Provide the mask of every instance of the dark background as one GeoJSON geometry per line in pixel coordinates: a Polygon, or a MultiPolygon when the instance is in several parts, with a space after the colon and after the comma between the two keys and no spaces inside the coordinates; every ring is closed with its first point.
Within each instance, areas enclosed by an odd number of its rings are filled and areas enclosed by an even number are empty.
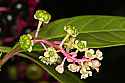
{"type": "MultiPolygon", "coordinates": [[[[125,16],[125,1],[123,0],[41,0],[40,2],[35,9],[44,9],[48,11],[48,12],[52,14],[52,19],[51,21],[57,20],[58,19],[70,17],[82,15],[103,15],[120,16],[125,16]]],[[[117,47],[113,47],[100,49],[103,51],[104,60],[103,58],[102,63],[101,69],[99,73],[95,73],[92,77],[87,78],[85,81],[87,81],[89,83],[96,83],[111,82],[115,82],[124,83],[125,68],[124,62],[125,64],[125,46],[121,46],[117,47]]],[[[1,81],[0,83],[2,83],[1,81]]],[[[6,75],[5,76],[6,78],[6,75]]]]}

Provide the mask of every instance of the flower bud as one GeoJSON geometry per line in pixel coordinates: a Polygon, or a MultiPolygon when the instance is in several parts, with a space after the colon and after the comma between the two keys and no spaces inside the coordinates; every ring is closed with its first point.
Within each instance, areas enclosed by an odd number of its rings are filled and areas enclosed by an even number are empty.
{"type": "Polygon", "coordinates": [[[57,65],[55,69],[55,70],[61,74],[64,72],[64,65],[62,64],[58,65],[57,65]]]}

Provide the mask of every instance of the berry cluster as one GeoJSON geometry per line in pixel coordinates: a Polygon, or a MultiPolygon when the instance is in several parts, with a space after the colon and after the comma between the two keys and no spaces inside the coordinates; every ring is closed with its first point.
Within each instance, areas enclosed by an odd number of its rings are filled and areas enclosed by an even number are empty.
{"type": "MultiPolygon", "coordinates": [[[[21,48],[30,52],[31,52],[31,49],[34,44],[37,43],[41,44],[44,48],[45,50],[44,55],[39,57],[40,61],[48,65],[51,65],[57,63],[60,59],[61,58],[63,59],[61,63],[62,64],[57,65],[55,69],[55,70],[61,74],[64,72],[65,62],[66,61],[68,62],[68,66],[67,67],[69,71],[74,72],[80,72],[81,76],[81,79],[86,78],[89,76],[92,76],[92,70],[94,69],[98,72],[99,72],[99,68],[101,64],[100,62],[103,58],[102,53],[100,50],[96,50],[96,51],[92,49],[87,48],[87,41],[82,41],[77,39],[78,34],[79,36],[79,31],[75,28],[77,27],[70,24],[68,24],[64,26],[64,30],[66,33],[66,35],[62,41],[50,41],[42,39],[33,39],[33,41],[29,35],[24,35],[20,37],[20,46],[21,48]],[[79,54],[80,52],[80,56],[79,58],[79,54]],[[64,56],[60,56],[60,54],[62,55],[64,56]]],[[[35,16],[41,19],[39,20],[42,21],[44,23],[43,17],[44,19],[46,18],[48,19],[47,15],[43,16],[45,14],[37,14],[40,16],[35,16]]],[[[48,21],[46,20],[45,19],[45,23],[49,21],[50,19],[48,21]]],[[[50,17],[49,13],[48,16],[50,17]]],[[[39,13],[38,11],[37,13],[39,13]]]]}

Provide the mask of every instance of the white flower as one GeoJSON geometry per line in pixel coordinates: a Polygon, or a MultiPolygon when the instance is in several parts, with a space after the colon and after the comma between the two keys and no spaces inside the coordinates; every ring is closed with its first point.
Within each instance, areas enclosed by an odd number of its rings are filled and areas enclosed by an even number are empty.
{"type": "Polygon", "coordinates": [[[39,59],[41,59],[42,62],[48,65],[49,63],[50,65],[53,64],[57,62],[59,58],[58,54],[57,54],[55,49],[53,48],[47,48],[47,50],[48,51],[44,52],[44,56],[40,56],[39,59]]]}
{"type": "Polygon", "coordinates": [[[92,76],[92,72],[90,71],[86,71],[86,72],[81,74],[81,79],[84,79],[82,78],[86,79],[87,77],[92,76]]]}
{"type": "Polygon", "coordinates": [[[65,57],[62,62],[61,64],[56,66],[55,70],[61,74],[64,72],[64,63],[66,59],[66,57],[65,57]]]}
{"type": "Polygon", "coordinates": [[[64,72],[64,65],[62,64],[58,65],[57,65],[55,69],[55,70],[61,74],[64,72]]]}
{"type": "Polygon", "coordinates": [[[93,55],[95,54],[95,51],[92,49],[88,49],[90,50],[86,50],[85,53],[85,57],[88,58],[93,59],[97,56],[93,55]]]}
{"type": "Polygon", "coordinates": [[[86,79],[88,76],[88,74],[82,74],[81,77],[81,79],[86,79]]]}
{"type": "Polygon", "coordinates": [[[42,59],[43,57],[44,56],[39,56],[39,59],[42,59]]]}
{"type": "Polygon", "coordinates": [[[49,59],[51,63],[54,63],[58,61],[59,57],[55,58],[57,57],[50,57],[49,59]]]}
{"type": "Polygon", "coordinates": [[[90,70],[91,65],[92,67],[92,62],[90,61],[86,61],[84,64],[87,70],[90,70]]]}
{"type": "Polygon", "coordinates": [[[52,56],[58,57],[58,55],[55,49],[53,48],[47,48],[47,50],[48,51],[44,52],[44,56],[47,57],[54,57],[52,56]]]}
{"type": "Polygon", "coordinates": [[[89,65],[84,63],[81,67],[80,74],[81,72],[81,74],[86,72],[86,71],[90,70],[90,69],[89,65]]]}
{"type": "Polygon", "coordinates": [[[68,68],[71,72],[78,72],[80,70],[80,66],[79,66],[75,64],[70,64],[69,63],[68,68]]]}
{"type": "Polygon", "coordinates": [[[97,72],[99,72],[99,68],[101,65],[101,63],[97,60],[92,60],[92,67],[94,70],[95,68],[97,72]]]}
{"type": "Polygon", "coordinates": [[[103,55],[101,51],[99,49],[98,51],[97,49],[96,54],[97,59],[102,60],[103,58],[103,56],[101,55],[103,55]]]}
{"type": "Polygon", "coordinates": [[[81,75],[81,79],[85,78],[83,79],[85,79],[90,76],[92,76],[92,72],[90,68],[91,62],[84,62],[86,63],[81,63],[81,67],[80,71],[81,75]]]}

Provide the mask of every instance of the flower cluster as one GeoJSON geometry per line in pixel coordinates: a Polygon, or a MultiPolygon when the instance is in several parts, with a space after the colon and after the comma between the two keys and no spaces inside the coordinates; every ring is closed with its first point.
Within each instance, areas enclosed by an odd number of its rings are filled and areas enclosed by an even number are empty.
{"type": "MultiPolygon", "coordinates": [[[[77,40],[76,37],[78,34],[76,33],[78,33],[75,27],[73,26],[68,26],[70,25],[66,26],[69,28],[67,29],[65,29],[66,27],[65,25],[64,29],[67,33],[68,34],[70,34],[69,38],[68,36],[66,40],[64,37],[65,41],[65,42],[63,41],[65,49],[69,49],[65,51],[67,54],[67,56],[65,56],[68,62],[70,62],[70,64],[68,66],[68,70],[72,72],[80,72],[81,74],[81,79],[84,78],[84,79],[88,77],[88,76],[92,76],[92,71],[90,70],[94,69],[98,72],[99,72],[99,68],[101,64],[99,61],[103,59],[102,54],[103,53],[99,50],[96,51],[96,52],[92,49],[87,48],[87,42],[85,41],[77,40]],[[81,57],[83,58],[78,59],[78,52],[84,53],[83,54],[81,57]],[[72,52],[69,51],[73,49],[76,49],[76,51],[72,52]]],[[[59,69],[61,72],[61,68],[60,70],[61,67],[64,72],[64,68],[61,63],[60,69],[57,65],[56,69],[60,74],[59,69]]],[[[64,63],[63,61],[62,63],[64,63]]]]}
{"type": "MultiPolygon", "coordinates": [[[[48,65],[50,65],[54,64],[60,60],[61,60],[60,58],[62,58],[62,62],[55,67],[55,69],[58,73],[62,74],[64,71],[65,60],[66,61],[68,62],[68,66],[67,67],[69,71],[74,72],[80,72],[81,76],[81,79],[86,78],[90,76],[92,76],[92,70],[94,69],[98,72],[99,72],[99,68],[101,65],[100,61],[103,59],[102,52],[100,50],[96,50],[96,51],[93,49],[87,48],[87,41],[84,41],[77,39],[78,34],[79,36],[79,32],[76,27],[76,26],[69,24],[68,24],[64,26],[64,30],[66,33],[66,35],[62,41],[51,41],[40,39],[36,39],[32,40],[32,38],[28,35],[24,35],[20,37],[20,46],[21,48],[30,52],[31,52],[33,44],[37,43],[41,44],[44,48],[45,50],[44,55],[42,55],[39,57],[40,61],[48,65]],[[81,56],[77,55],[79,54],[80,51],[81,56]],[[61,56],[59,55],[60,53],[61,55],[61,56]]],[[[46,14],[47,12],[39,10],[39,11],[36,12],[35,17],[37,19],[45,22],[45,23],[49,22],[46,20],[50,18],[46,18],[46,14]],[[44,16],[45,14],[45,18],[44,16]]]]}
{"type": "MultiPolygon", "coordinates": [[[[75,37],[77,37],[78,33],[75,26],[69,25],[68,25],[64,27],[64,31],[65,30],[67,34],[65,38],[60,42],[57,43],[59,44],[51,43],[53,44],[49,44],[52,42],[46,41],[46,45],[47,44],[53,48],[50,49],[54,48],[53,49],[55,48],[55,50],[53,50],[53,55],[49,54],[49,50],[46,50],[45,54],[44,52],[44,57],[42,56],[40,56],[40,58],[42,62],[48,64],[46,65],[51,64],[52,64],[56,62],[58,58],[59,55],[55,52],[59,52],[63,54],[64,56],[64,58],[61,64],[57,65],[55,69],[57,72],[62,73],[64,72],[64,63],[67,59],[67,62],[69,62],[69,65],[67,66],[69,71],[74,72],[80,72],[81,74],[81,79],[86,78],[89,76],[92,76],[92,71],[90,70],[94,69],[98,72],[99,72],[99,68],[101,64],[99,61],[103,59],[102,54],[103,53],[99,50],[95,51],[92,49],[87,48],[87,43],[88,42],[79,40],[75,37]],[[84,53],[83,54],[82,56],[81,54],[81,58],[78,58],[78,52],[84,53]],[[49,59],[44,59],[46,58],[47,55],[49,58],[49,59]],[[50,58],[50,57],[54,57],[54,59],[50,59],[50,58]],[[74,49],[75,49],[75,51],[70,51],[74,49]]],[[[45,41],[41,41],[44,43],[45,43],[45,41]]]]}
{"type": "Polygon", "coordinates": [[[49,63],[50,65],[56,63],[58,61],[59,57],[55,49],[50,47],[50,49],[49,47],[45,53],[44,51],[44,56],[40,56],[39,59],[41,59],[42,62],[48,65],[49,63]]]}

